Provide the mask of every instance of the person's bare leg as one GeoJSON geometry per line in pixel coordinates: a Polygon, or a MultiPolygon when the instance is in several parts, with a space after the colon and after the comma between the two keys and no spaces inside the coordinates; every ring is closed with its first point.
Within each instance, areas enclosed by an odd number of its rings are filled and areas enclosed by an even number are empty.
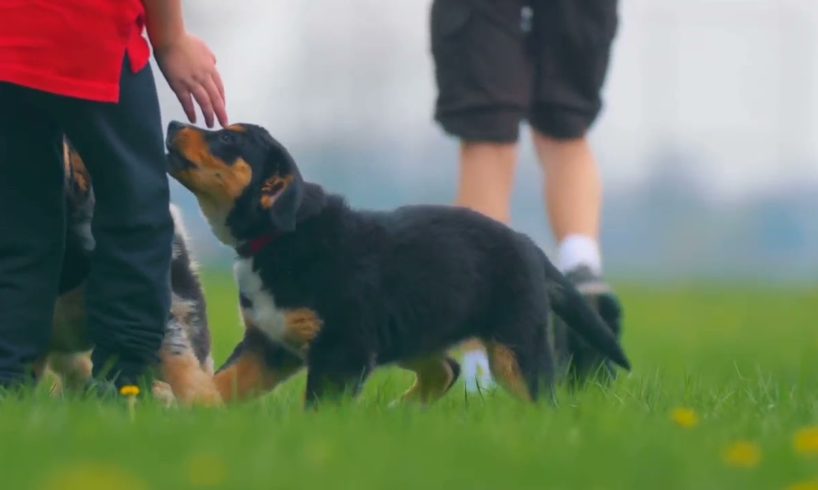
{"type": "Polygon", "coordinates": [[[510,201],[517,159],[517,143],[504,144],[480,142],[462,142],[460,156],[460,176],[457,200],[457,205],[466,207],[499,221],[506,223],[510,222],[510,201]]]}
{"type": "MultiPolygon", "coordinates": [[[[457,200],[456,204],[473,210],[499,221],[506,223],[510,222],[510,203],[517,158],[517,143],[462,142],[461,146],[460,159],[460,176],[457,200]]],[[[485,350],[482,344],[475,339],[463,343],[463,375],[468,391],[472,392],[492,387],[493,383],[485,350]]]]}
{"type": "Polygon", "coordinates": [[[559,246],[557,265],[564,273],[585,265],[597,274],[601,274],[601,261],[598,243],[602,197],[602,185],[596,161],[586,136],[573,139],[559,140],[545,135],[537,131],[532,131],[535,147],[545,175],[544,183],[546,207],[554,236],[559,246]]]}
{"type": "MultiPolygon", "coordinates": [[[[602,186],[597,164],[587,139],[583,137],[573,139],[557,140],[534,130],[534,143],[545,174],[545,199],[553,232],[558,243],[557,266],[587,299],[618,337],[621,330],[621,309],[618,299],[603,279],[599,242],[599,235],[602,194],[602,186]]],[[[608,362],[586,344],[558,322],[555,326],[555,349],[566,364],[569,382],[580,383],[590,376],[599,375],[602,380],[611,379],[614,372],[608,362]]]]}

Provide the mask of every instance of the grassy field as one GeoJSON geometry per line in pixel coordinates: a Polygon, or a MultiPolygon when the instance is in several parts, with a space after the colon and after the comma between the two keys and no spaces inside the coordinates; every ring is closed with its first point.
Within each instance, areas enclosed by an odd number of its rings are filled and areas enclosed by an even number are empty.
{"type": "MultiPolygon", "coordinates": [[[[134,421],[122,405],[85,400],[53,400],[41,391],[22,398],[8,397],[0,402],[0,489],[123,490],[208,488],[245,489],[279,488],[422,489],[444,488],[489,489],[818,489],[818,427],[818,384],[818,290],[695,285],[666,288],[619,285],[627,314],[625,340],[635,371],[608,388],[595,386],[576,394],[561,392],[559,408],[524,406],[500,392],[467,397],[460,385],[438,404],[426,410],[404,406],[389,408],[389,403],[411,384],[411,377],[398,370],[381,370],[370,380],[361,399],[315,413],[302,412],[303,374],[264,399],[220,410],[166,410],[146,402],[137,407],[134,421]]],[[[228,275],[215,273],[206,275],[217,361],[226,357],[240,334],[234,288],[228,275]]]]}

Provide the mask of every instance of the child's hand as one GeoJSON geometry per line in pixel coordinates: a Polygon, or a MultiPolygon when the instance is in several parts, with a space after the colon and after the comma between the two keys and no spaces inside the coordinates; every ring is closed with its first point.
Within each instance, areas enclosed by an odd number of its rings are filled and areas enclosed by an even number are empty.
{"type": "Polygon", "coordinates": [[[223,127],[228,124],[225,103],[223,83],[216,67],[216,58],[203,41],[186,33],[174,42],[155,50],[155,58],[168,83],[177,96],[190,122],[196,123],[196,115],[193,98],[199,106],[204,116],[207,127],[214,127],[214,115],[223,127]]]}

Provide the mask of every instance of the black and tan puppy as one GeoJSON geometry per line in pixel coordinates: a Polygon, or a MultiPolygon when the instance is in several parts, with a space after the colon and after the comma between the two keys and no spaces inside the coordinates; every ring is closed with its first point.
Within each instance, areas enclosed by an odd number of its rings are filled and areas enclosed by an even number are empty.
{"type": "MultiPolygon", "coordinates": [[[[90,257],[95,246],[91,226],[94,210],[94,196],[90,177],[80,156],[66,143],[64,147],[66,209],[66,244],[54,321],[54,328],[49,356],[43,360],[41,369],[47,367],[60,377],[63,386],[70,389],[84,387],[91,375],[91,361],[88,352],[92,347],[86,328],[84,285],[90,267],[90,257]]],[[[154,391],[164,399],[175,399],[183,404],[196,403],[210,405],[221,404],[221,398],[214,384],[209,332],[203,292],[190,254],[182,219],[177,210],[171,206],[175,230],[171,268],[172,310],[160,353],[159,376],[167,385],[157,384],[154,391]]]]}
{"type": "Polygon", "coordinates": [[[395,363],[417,372],[418,381],[405,397],[428,402],[442,395],[457,377],[458,365],[444,354],[451,345],[474,336],[486,343],[494,376],[515,396],[535,401],[544,385],[550,391],[554,381],[554,364],[547,333],[551,308],[593,346],[622,367],[629,363],[611,331],[529,238],[479,214],[460,208],[440,206],[407,206],[392,212],[354,211],[338,196],[325,193],[318,185],[304,182],[290,154],[261,127],[242,124],[214,132],[172,122],[167,135],[170,174],[195,194],[217,238],[239,252],[235,270],[247,335],[216,378],[225,399],[270,389],[305,363],[308,369],[306,401],[309,405],[338,392],[356,393],[369,373],[379,365],[395,363]]]}

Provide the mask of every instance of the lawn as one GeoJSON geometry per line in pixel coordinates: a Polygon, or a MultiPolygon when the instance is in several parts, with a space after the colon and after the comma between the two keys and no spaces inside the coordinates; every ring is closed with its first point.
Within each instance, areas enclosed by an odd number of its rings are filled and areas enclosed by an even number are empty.
{"type": "MultiPolygon", "coordinates": [[[[592,386],[579,393],[561,392],[559,408],[522,405],[501,392],[466,397],[461,384],[439,403],[425,410],[408,406],[390,407],[390,402],[411,384],[411,376],[397,370],[380,370],[368,383],[361,399],[307,414],[301,408],[303,374],[264,399],[220,410],[166,410],[146,402],[136,408],[133,421],[123,405],[90,400],[52,400],[42,390],[23,397],[6,397],[0,404],[0,489],[121,490],[220,488],[243,490],[269,488],[431,489],[435,488],[498,489],[818,489],[818,430],[808,430],[818,424],[818,289],[693,284],[669,287],[619,285],[627,316],[624,342],[635,368],[632,374],[620,377],[611,387],[592,386]]],[[[229,275],[212,271],[206,277],[217,361],[225,358],[240,334],[234,288],[229,275]]]]}

